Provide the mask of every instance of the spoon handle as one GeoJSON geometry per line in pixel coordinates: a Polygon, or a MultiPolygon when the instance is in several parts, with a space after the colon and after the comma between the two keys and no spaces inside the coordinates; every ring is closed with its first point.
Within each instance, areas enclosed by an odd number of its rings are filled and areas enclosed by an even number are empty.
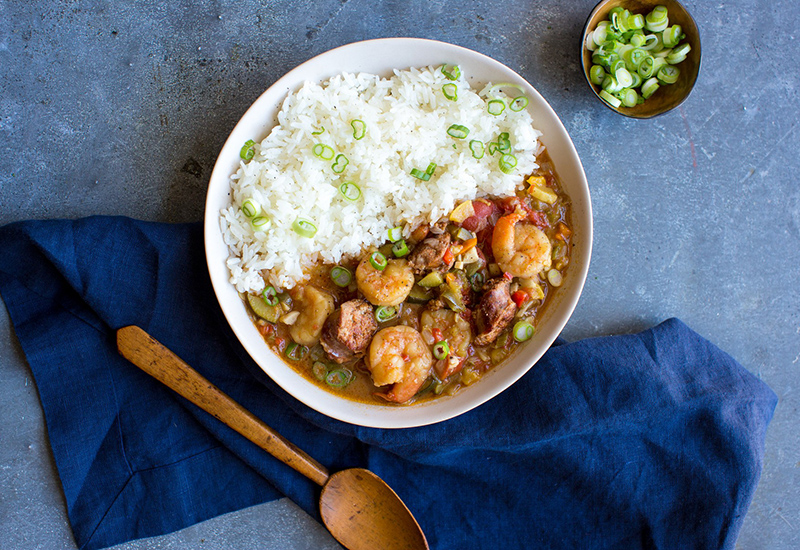
{"type": "Polygon", "coordinates": [[[330,476],[326,468],[302,451],[233,400],[150,335],[137,326],[128,326],[117,330],[117,343],[120,353],[136,366],[242,435],[255,444],[319,485],[324,485],[330,476]]]}

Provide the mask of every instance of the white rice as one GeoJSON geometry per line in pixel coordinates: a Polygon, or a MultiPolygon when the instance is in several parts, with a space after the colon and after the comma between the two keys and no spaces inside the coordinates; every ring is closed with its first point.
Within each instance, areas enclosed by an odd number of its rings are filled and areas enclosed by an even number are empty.
{"type": "Polygon", "coordinates": [[[527,108],[515,113],[507,107],[500,116],[489,115],[485,96],[490,86],[477,94],[462,76],[458,81],[458,101],[445,99],[441,86],[449,82],[438,68],[430,68],[395,71],[392,78],[381,78],[373,74],[342,74],[322,83],[306,82],[300,90],[287,96],[278,117],[278,124],[255,149],[254,159],[242,163],[231,179],[231,205],[221,211],[221,229],[229,250],[230,281],[241,292],[262,291],[266,280],[277,288],[291,288],[304,279],[304,271],[320,261],[333,264],[386,242],[388,228],[403,226],[406,237],[419,222],[434,222],[449,213],[457,202],[485,196],[508,196],[523,185],[523,177],[534,170],[539,136],[527,108]],[[508,175],[499,169],[499,154],[473,159],[468,141],[494,142],[500,133],[507,131],[518,166],[508,175]],[[272,222],[267,231],[256,231],[240,207],[247,198],[257,203],[272,222]],[[332,162],[319,159],[311,150],[319,142],[350,159],[343,174],[333,173],[332,162]],[[318,230],[313,238],[301,237],[291,227],[297,216],[312,220],[318,230]],[[356,202],[348,202],[337,190],[344,181],[357,183],[363,194],[356,202]],[[432,161],[439,167],[427,183],[410,176],[412,168],[424,171],[432,161]],[[467,139],[455,139],[446,133],[451,124],[465,125],[470,130],[467,139]],[[358,118],[366,123],[366,135],[360,140],[354,139],[351,121],[358,118]]]}

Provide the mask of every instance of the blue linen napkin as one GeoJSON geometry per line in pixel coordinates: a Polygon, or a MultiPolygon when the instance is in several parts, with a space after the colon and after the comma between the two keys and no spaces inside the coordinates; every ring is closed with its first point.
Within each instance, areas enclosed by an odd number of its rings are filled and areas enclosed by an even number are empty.
{"type": "Polygon", "coordinates": [[[558,343],[515,385],[484,405],[457,418],[431,426],[402,430],[365,429],[326,418],[293,399],[261,372],[235,340],[218,307],[205,268],[201,224],[164,225],[119,218],[96,217],[72,221],[19,222],[0,228],[0,291],[35,378],[77,545],[90,550],[173,531],[230,511],[287,496],[318,519],[318,487],[150,378],[116,353],[114,330],[132,324],[141,326],[232,397],[332,471],[355,466],[371,469],[391,485],[414,513],[434,549],[502,548],[627,549],[732,549],[760,475],[765,432],[777,400],[773,392],[724,353],[674,318],[640,334],[558,343]]]}

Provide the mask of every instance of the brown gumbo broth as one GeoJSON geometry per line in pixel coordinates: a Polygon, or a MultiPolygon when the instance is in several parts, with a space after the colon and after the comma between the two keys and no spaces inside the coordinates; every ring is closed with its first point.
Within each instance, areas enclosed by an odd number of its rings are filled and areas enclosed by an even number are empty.
{"type": "Polygon", "coordinates": [[[378,249],[339,264],[347,273],[328,265],[318,265],[307,274],[309,279],[288,291],[268,287],[267,296],[246,295],[252,317],[268,345],[283,360],[310,381],[351,400],[372,403],[412,403],[452,394],[477,381],[485,372],[501,363],[532,335],[541,313],[559,287],[570,260],[572,241],[569,202],[546,150],[538,156],[539,169],[526,178],[524,188],[511,197],[477,199],[457,205],[449,217],[430,227],[426,225],[415,229],[406,239],[394,244],[388,240],[378,249]]]}

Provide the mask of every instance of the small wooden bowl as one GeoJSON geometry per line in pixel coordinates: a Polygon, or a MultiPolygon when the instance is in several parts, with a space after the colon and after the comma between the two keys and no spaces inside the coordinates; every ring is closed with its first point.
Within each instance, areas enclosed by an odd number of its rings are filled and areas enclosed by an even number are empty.
{"type": "Polygon", "coordinates": [[[699,31],[693,18],[677,0],[602,0],[593,10],[587,20],[581,39],[581,56],[584,75],[589,86],[597,97],[606,107],[622,115],[634,118],[651,118],[676,108],[686,100],[694,86],[699,72],[701,61],[701,48],[699,31]],[[649,98],[635,107],[622,107],[614,108],[599,97],[600,87],[593,84],[590,79],[590,70],[592,66],[592,52],[587,49],[585,45],[587,34],[595,29],[599,22],[608,19],[609,12],[617,6],[627,9],[634,14],[640,13],[645,15],[658,5],[663,5],[668,9],[669,25],[679,24],[686,36],[681,42],[689,42],[691,49],[685,60],[676,66],[681,70],[677,83],[669,85],[663,85],[649,98]]]}

